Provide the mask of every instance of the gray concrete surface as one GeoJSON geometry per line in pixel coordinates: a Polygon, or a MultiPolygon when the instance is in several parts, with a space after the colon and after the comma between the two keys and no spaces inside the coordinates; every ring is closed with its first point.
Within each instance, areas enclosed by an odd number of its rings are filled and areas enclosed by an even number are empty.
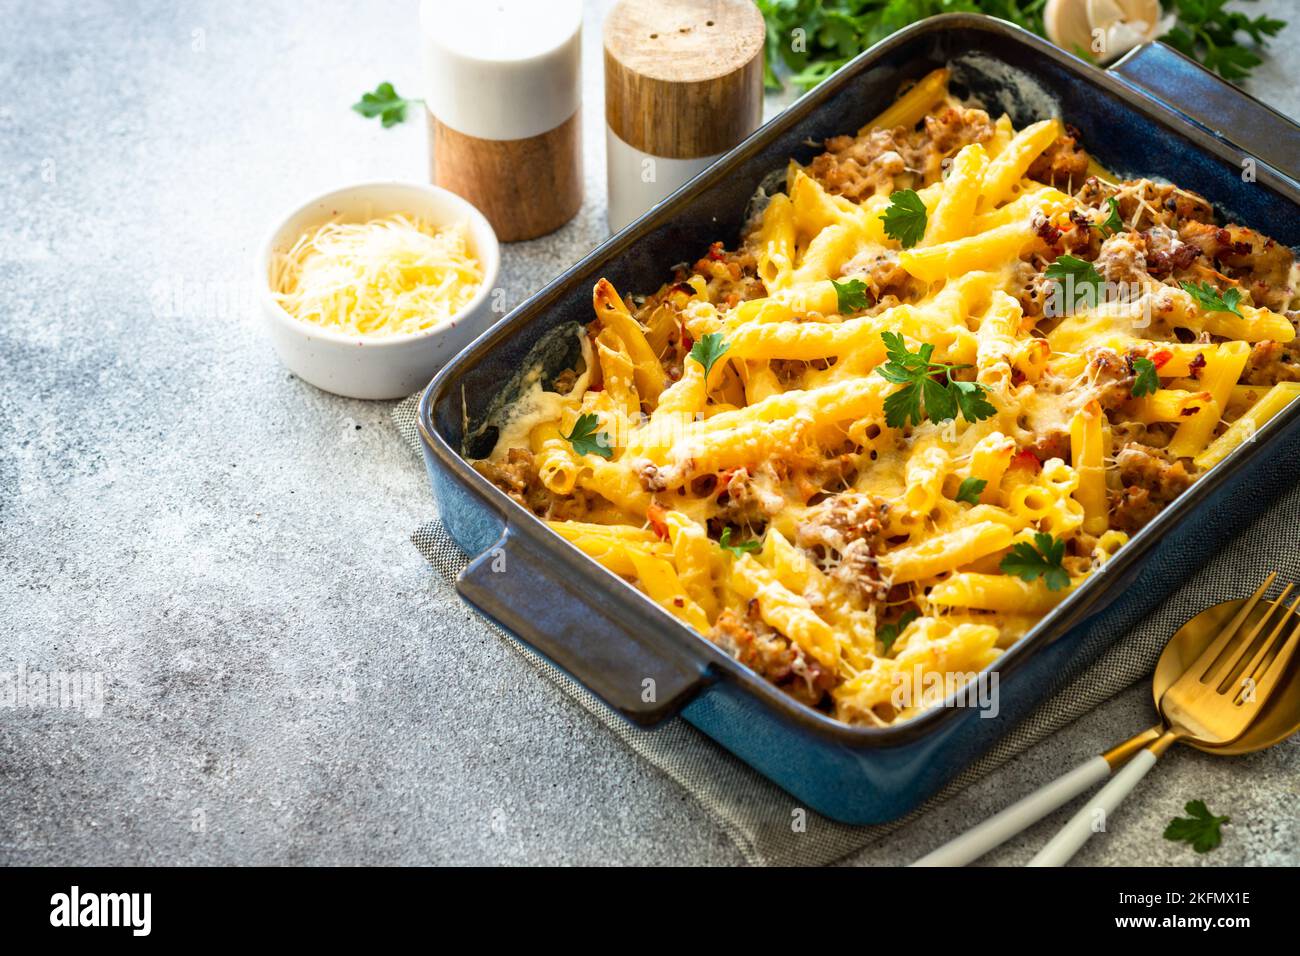
{"type": "MultiPolygon", "coordinates": [[[[21,3],[7,8],[0,56],[0,672],[77,672],[103,681],[102,713],[35,705],[0,709],[0,864],[243,863],[738,863],[740,854],[680,789],[635,757],[489,635],[415,553],[406,536],[433,513],[422,469],[397,439],[387,405],[329,397],[284,372],[258,329],[251,304],[250,257],[274,213],[310,193],[353,179],[424,175],[424,132],[417,123],[386,132],[347,111],[357,94],[386,78],[414,96],[420,80],[411,3],[21,3]]],[[[1300,743],[1230,762],[1176,752],[1081,859],[1085,863],[1297,863],[1300,743]],[[1204,861],[1160,838],[1164,823],[1193,797],[1234,818],[1221,849],[1204,861]]],[[[1151,719],[1143,688],[1134,689],[851,863],[902,863],[1151,719]]],[[[602,238],[603,161],[597,33],[587,31],[587,201],[578,219],[552,237],[508,248],[501,283],[516,302],[602,238]]],[[[1294,60],[1278,56],[1260,73],[1255,92],[1293,116],[1300,112],[1294,60]]],[[[992,863],[1023,863],[1061,816],[992,855],[992,863]]],[[[1256,5],[1297,18],[1294,2],[1256,5]]],[[[1294,26],[1276,46],[1300,41],[1294,26]]]]}

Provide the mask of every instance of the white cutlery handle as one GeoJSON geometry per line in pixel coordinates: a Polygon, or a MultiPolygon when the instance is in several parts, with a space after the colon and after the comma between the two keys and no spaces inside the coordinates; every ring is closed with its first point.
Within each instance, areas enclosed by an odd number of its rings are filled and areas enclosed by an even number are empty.
{"type": "Polygon", "coordinates": [[[1034,867],[1063,866],[1094,833],[1094,823],[1100,810],[1104,821],[1136,786],[1158,759],[1157,754],[1144,747],[1126,765],[1089,803],[1078,812],[1027,865],[1034,867]]]}
{"type": "Polygon", "coordinates": [[[1110,774],[1110,765],[1102,755],[1089,760],[979,824],[915,862],[911,866],[962,866],[973,861],[1104,779],[1110,774]]]}

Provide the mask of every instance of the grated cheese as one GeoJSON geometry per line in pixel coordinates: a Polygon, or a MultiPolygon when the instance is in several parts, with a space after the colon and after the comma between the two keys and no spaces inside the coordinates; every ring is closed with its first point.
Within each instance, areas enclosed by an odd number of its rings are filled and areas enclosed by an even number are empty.
{"type": "Polygon", "coordinates": [[[446,322],[474,299],[484,279],[481,264],[469,252],[466,223],[439,228],[422,219],[396,214],[362,223],[329,222],[300,237],[288,252],[276,256],[272,269],[271,289],[278,303],[296,319],[350,335],[376,337],[426,331],[446,322]]]}

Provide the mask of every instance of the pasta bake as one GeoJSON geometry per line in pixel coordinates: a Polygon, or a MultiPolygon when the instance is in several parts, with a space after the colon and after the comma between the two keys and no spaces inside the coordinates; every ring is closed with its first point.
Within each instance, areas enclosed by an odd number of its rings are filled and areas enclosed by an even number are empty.
{"type": "Polygon", "coordinates": [[[1189,486],[1300,394],[1293,253],[1250,227],[1219,224],[1208,201],[1167,182],[1118,179],[1089,156],[1073,129],[1052,118],[1020,128],[950,94],[947,71],[938,69],[855,135],[836,137],[807,165],[790,162],[783,191],[761,196],[736,250],[718,243],[652,295],[623,295],[603,279],[594,288],[595,319],[580,332],[581,360],[552,380],[534,368],[515,403],[497,421],[496,447],[474,467],[577,548],[793,697],[850,724],[885,725],[911,716],[936,699],[921,686],[950,688],[986,668],[1189,486]]]}

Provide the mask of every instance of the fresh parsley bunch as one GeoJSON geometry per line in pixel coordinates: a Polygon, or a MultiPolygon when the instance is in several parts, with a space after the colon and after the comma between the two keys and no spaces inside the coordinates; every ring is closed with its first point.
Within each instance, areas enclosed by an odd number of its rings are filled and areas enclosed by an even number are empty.
{"type": "Polygon", "coordinates": [[[756,0],[767,27],[765,79],[769,88],[780,89],[782,84],[774,69],[779,61],[791,72],[789,82],[803,89],[811,89],[867,47],[916,21],[932,15],[951,12],[982,12],[1007,20],[1038,33],[1043,34],[1041,11],[1046,0],[756,0]]]}
{"type": "MultiPolygon", "coordinates": [[[[765,79],[769,88],[780,89],[782,84],[775,67],[780,63],[790,72],[789,82],[802,89],[811,89],[869,46],[912,23],[929,16],[952,12],[977,12],[1009,21],[1045,37],[1042,12],[1047,0],[755,0],[766,21],[765,79]]],[[[1174,27],[1161,39],[1230,80],[1242,80],[1262,61],[1256,50],[1263,47],[1285,27],[1287,22],[1262,15],[1255,17],[1227,8],[1230,0],[1162,0],[1162,6],[1176,18],[1174,27]]]]}
{"type": "Polygon", "coordinates": [[[1249,76],[1251,70],[1262,63],[1261,57],[1253,50],[1238,43],[1238,36],[1244,33],[1256,47],[1262,48],[1286,26],[1286,22],[1263,15],[1253,18],[1240,11],[1226,9],[1228,0],[1162,0],[1162,6],[1177,15],[1177,24],[1160,39],[1229,80],[1241,80],[1249,76]]]}

